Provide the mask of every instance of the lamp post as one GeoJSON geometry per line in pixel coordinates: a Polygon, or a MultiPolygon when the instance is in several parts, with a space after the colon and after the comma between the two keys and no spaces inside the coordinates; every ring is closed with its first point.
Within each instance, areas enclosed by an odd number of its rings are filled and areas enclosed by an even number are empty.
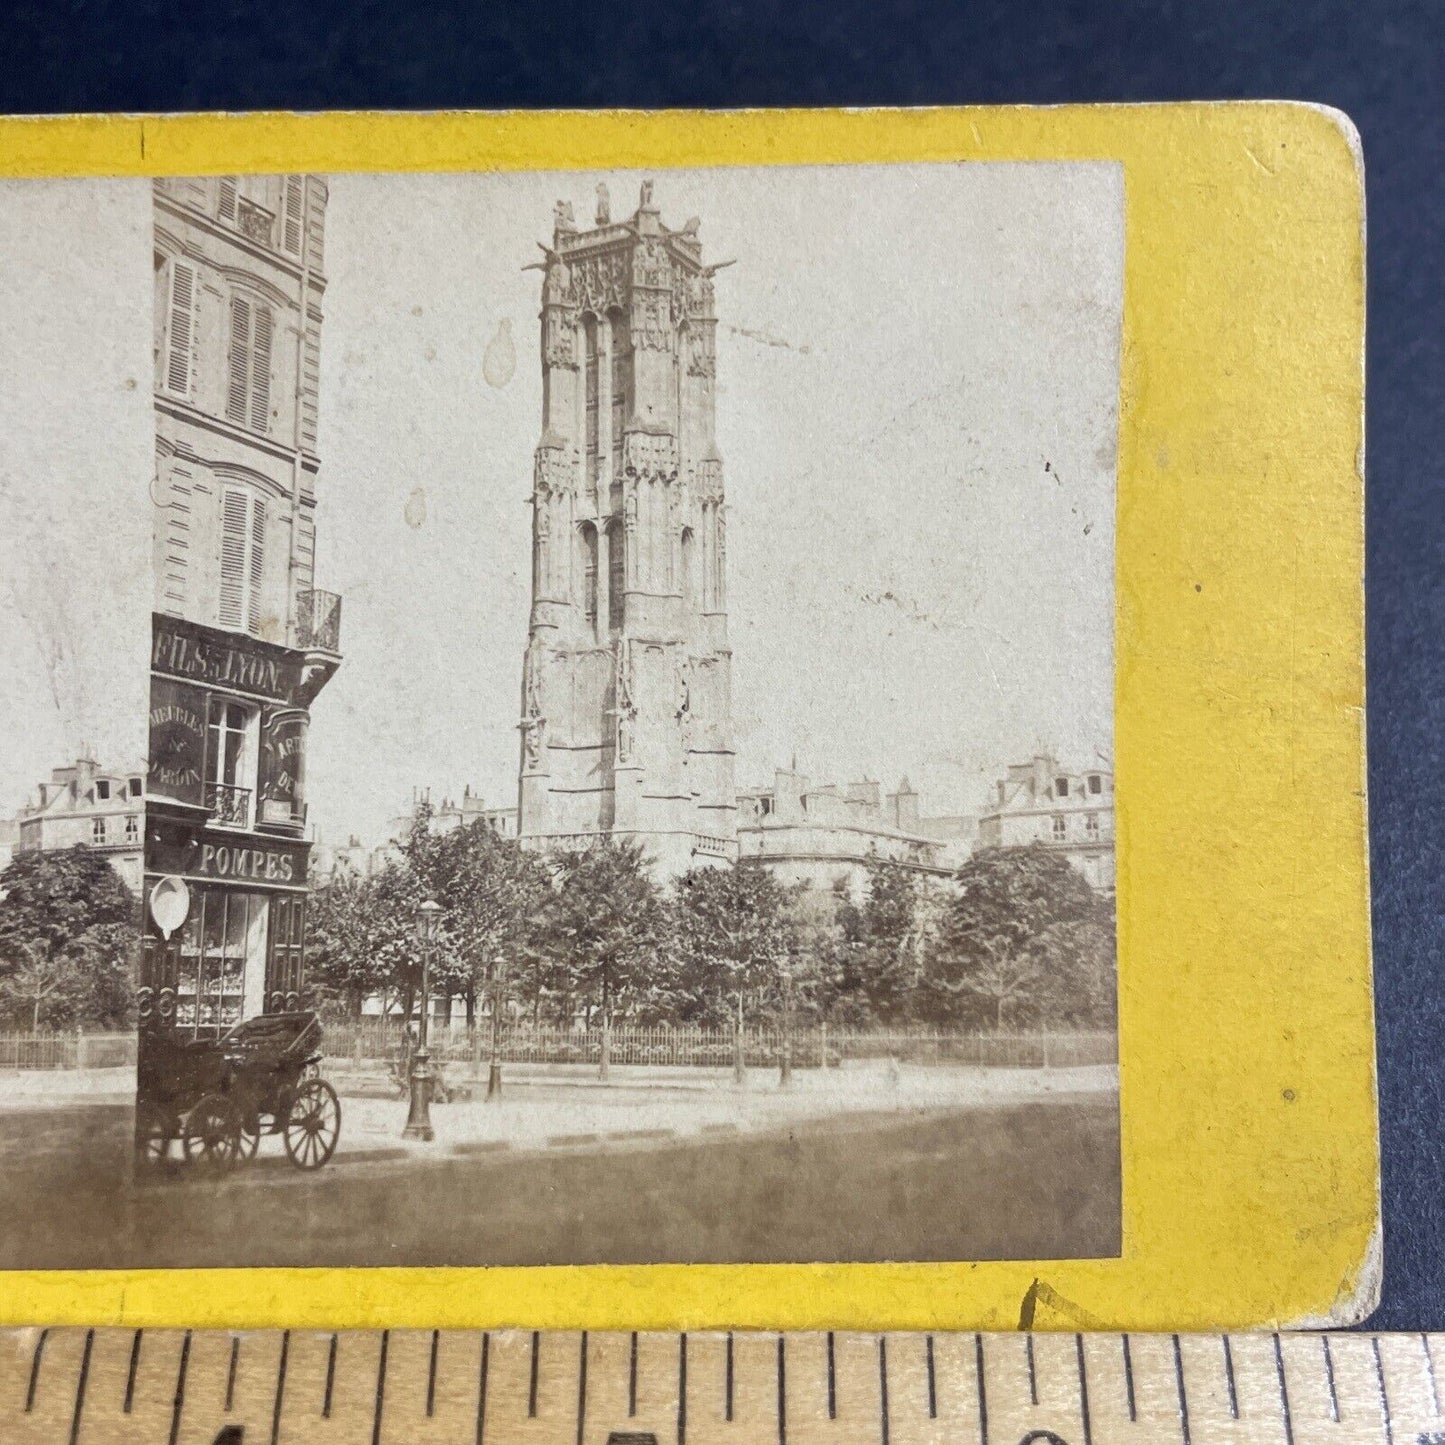
{"type": "Polygon", "coordinates": [[[780,1074],[780,1088],[790,1087],[792,1076],[792,971],[790,960],[785,960],[779,971],[783,989],[783,1035],[780,1074]]]}
{"type": "Polygon", "coordinates": [[[501,1055],[502,1035],[502,1015],[504,984],[505,957],[499,953],[493,960],[492,977],[492,1001],[491,1042],[486,1099],[499,1099],[502,1091],[501,1055]]]}
{"type": "Polygon", "coordinates": [[[420,904],[417,911],[417,933],[421,951],[421,1006],[418,1045],[413,1055],[410,1077],[410,1100],[408,1117],[404,1130],[404,1137],[432,1141],[434,1137],[429,1111],[432,1089],[432,1077],[428,1042],[429,1028],[429,975],[431,959],[439,935],[441,906],[429,898],[420,904]]]}
{"type": "Polygon", "coordinates": [[[737,994],[737,1007],[733,1025],[734,1049],[733,1082],[736,1087],[742,1087],[746,1081],[745,1066],[745,1046],[743,1028],[743,992],[740,987],[737,994]]]}

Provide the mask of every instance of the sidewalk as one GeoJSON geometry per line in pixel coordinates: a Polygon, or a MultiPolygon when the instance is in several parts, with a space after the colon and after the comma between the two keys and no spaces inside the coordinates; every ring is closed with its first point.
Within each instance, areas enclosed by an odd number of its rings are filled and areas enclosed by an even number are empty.
{"type": "Polygon", "coordinates": [[[136,1091],[136,1068],[131,1065],[115,1068],[0,1071],[0,1109],[34,1110],[43,1108],[108,1104],[133,1105],[136,1091]]]}
{"type": "Polygon", "coordinates": [[[335,1163],[478,1155],[507,1150],[615,1150],[783,1129],[808,1122],[978,1108],[1116,1095],[1118,1070],[1107,1065],[1055,1070],[999,1069],[872,1064],[826,1071],[798,1070],[786,1092],[778,1087],[777,1069],[751,1069],[743,1089],[733,1086],[731,1071],[614,1067],[605,1085],[589,1066],[506,1066],[501,1101],[485,1102],[485,1079],[471,1080],[459,1069],[448,1069],[448,1082],[472,1088],[472,1099],[431,1106],[435,1139],[430,1144],[401,1138],[408,1104],[387,1091],[383,1073],[335,1071],[327,1074],[342,1096],[343,1125],[335,1163]]]}

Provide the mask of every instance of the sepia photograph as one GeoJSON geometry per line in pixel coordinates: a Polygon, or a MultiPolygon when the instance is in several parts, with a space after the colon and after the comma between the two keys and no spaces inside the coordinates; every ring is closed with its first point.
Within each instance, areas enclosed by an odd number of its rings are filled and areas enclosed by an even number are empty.
{"type": "Polygon", "coordinates": [[[1123,172],[1110,162],[971,163],[591,172],[237,176],[0,184],[0,570],[6,588],[0,781],[0,1268],[847,1262],[1107,1258],[1121,1254],[1114,764],[1115,523],[1124,235],[1123,172]]]}

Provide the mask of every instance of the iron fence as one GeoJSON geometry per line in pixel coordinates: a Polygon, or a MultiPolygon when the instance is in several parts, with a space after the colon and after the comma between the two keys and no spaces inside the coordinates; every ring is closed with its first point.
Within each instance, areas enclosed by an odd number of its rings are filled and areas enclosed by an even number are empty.
{"type": "MultiPolygon", "coordinates": [[[[1015,1068],[1074,1067],[1117,1063],[1117,1037],[1111,1032],[988,1033],[938,1030],[858,1031],[815,1025],[793,1029],[791,1039],[792,1064],[799,1068],[837,1067],[863,1061],[1015,1068]]],[[[723,1068],[735,1065],[740,1043],[744,1065],[758,1067],[777,1064],[783,1049],[783,1034],[775,1027],[732,1029],[614,1026],[606,1039],[609,1064],[723,1068]]],[[[501,1062],[516,1064],[600,1064],[603,1055],[603,1030],[513,1025],[502,1028],[499,1041],[501,1062]]],[[[358,1065],[393,1060],[402,1053],[405,1029],[401,1019],[376,1019],[325,1023],[323,1045],[329,1060],[358,1065]]],[[[493,1039],[486,1020],[472,1031],[461,1024],[431,1024],[428,1040],[433,1056],[449,1063],[477,1063],[490,1057],[493,1039]]]]}
{"type": "Polygon", "coordinates": [[[137,1037],[134,1031],[119,1033],[94,1034],[33,1032],[23,1033],[0,1033],[0,1071],[63,1070],[134,1067],[137,1054],[137,1037]]]}

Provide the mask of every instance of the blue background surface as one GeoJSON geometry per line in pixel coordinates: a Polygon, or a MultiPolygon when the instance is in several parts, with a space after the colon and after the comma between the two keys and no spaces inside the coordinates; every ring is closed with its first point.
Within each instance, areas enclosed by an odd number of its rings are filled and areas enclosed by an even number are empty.
{"type": "Polygon", "coordinates": [[[1445,767],[1438,742],[1445,713],[1445,522],[1440,501],[1445,422],[1441,359],[1445,338],[1445,184],[1445,7],[1423,3],[1099,3],[863,3],[859,0],[740,0],[716,4],[390,3],[315,0],[291,8],[247,3],[133,4],[28,0],[0,13],[0,110],[11,112],[281,108],[829,105],[1293,98],[1327,103],[1349,112],[1364,138],[1369,212],[1368,548],[1370,792],[1386,1239],[1386,1296],[1374,1324],[1398,1329],[1445,1328],[1445,1291],[1440,1276],[1445,1209],[1441,1180],[1445,1008],[1439,990],[1445,821],[1445,767]]]}

